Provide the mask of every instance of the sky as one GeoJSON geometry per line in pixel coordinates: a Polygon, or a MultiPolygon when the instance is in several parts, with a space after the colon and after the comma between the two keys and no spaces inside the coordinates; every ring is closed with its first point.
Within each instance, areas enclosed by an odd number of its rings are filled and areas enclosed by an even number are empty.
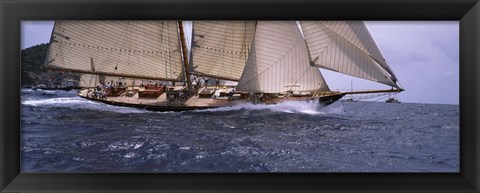
{"type": "MultiPolygon", "coordinates": [[[[396,95],[401,102],[414,103],[449,104],[459,104],[459,21],[366,21],[365,23],[377,45],[380,49],[388,63],[396,75],[405,91],[396,95]]],[[[53,27],[53,21],[22,21],[21,26],[21,47],[22,49],[43,43],[48,43],[50,38],[53,27]]],[[[331,90],[339,90],[350,89],[353,85],[353,89],[389,89],[389,87],[369,81],[341,74],[327,70],[320,69],[331,90]]]]}

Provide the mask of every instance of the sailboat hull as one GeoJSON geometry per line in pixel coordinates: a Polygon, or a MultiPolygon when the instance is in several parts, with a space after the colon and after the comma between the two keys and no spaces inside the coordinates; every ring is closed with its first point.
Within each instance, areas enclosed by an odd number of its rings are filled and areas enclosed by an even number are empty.
{"type": "MultiPolygon", "coordinates": [[[[246,99],[236,100],[205,98],[199,98],[199,96],[194,96],[179,103],[166,102],[164,94],[160,95],[160,97],[152,99],[142,99],[134,96],[132,97],[122,96],[101,98],[93,97],[87,93],[93,92],[93,89],[85,89],[79,91],[78,95],[82,98],[110,105],[145,109],[152,111],[179,111],[198,110],[215,108],[232,106],[240,104],[250,103],[250,101],[246,99]]],[[[339,93],[335,93],[330,95],[314,97],[295,97],[277,98],[263,101],[258,104],[276,104],[289,101],[317,101],[324,106],[329,105],[342,98],[345,94],[339,93]]]]}
{"type": "Polygon", "coordinates": [[[321,97],[319,98],[319,102],[325,105],[329,105],[339,100],[344,96],[346,95],[342,93],[340,93],[338,94],[327,96],[321,97]]]}

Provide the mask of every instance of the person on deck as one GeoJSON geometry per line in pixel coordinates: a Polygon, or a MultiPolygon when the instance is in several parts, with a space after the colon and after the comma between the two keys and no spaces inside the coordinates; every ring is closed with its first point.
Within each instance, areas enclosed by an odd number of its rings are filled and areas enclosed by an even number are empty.
{"type": "Polygon", "coordinates": [[[103,92],[102,90],[102,96],[101,94],[102,98],[100,99],[105,100],[106,100],[107,91],[106,93],[105,89],[103,92]]]}
{"type": "Polygon", "coordinates": [[[201,76],[199,79],[199,82],[200,86],[198,87],[203,87],[204,86],[206,82],[205,81],[201,76]]]}
{"type": "Polygon", "coordinates": [[[232,98],[234,93],[234,89],[233,88],[229,90],[228,95],[228,100],[232,100],[232,98]]]}
{"type": "Polygon", "coordinates": [[[180,99],[184,99],[184,95],[185,96],[182,90],[180,93],[179,91],[179,97],[180,99]]]}

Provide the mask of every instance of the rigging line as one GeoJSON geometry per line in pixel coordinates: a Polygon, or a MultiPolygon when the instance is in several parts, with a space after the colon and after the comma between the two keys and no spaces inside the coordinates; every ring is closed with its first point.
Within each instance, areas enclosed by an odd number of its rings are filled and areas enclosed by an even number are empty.
{"type": "MultiPolygon", "coordinates": [[[[339,37],[340,37],[350,44],[352,45],[359,50],[365,55],[369,57],[374,58],[373,56],[372,56],[368,53],[363,50],[352,42],[347,39],[340,34],[329,27],[325,25],[320,22],[317,21],[317,23],[323,26],[328,30],[338,35],[335,35],[339,37]]],[[[391,68],[390,70],[386,70],[379,62],[376,61],[381,61],[377,59],[375,60],[371,59],[375,62],[373,63],[377,63],[377,65],[381,67],[381,69],[385,70],[390,76],[395,77],[388,71],[391,71],[391,68]]],[[[368,34],[364,34],[365,36],[368,34]]],[[[389,67],[387,63],[387,67],[389,67]]],[[[360,38],[359,41],[361,41],[360,38]]],[[[334,41],[333,39],[332,41],[334,41]]]]}
{"type": "MultiPolygon", "coordinates": [[[[65,66],[65,61],[64,61],[65,59],[63,50],[63,45],[61,43],[57,41],[58,47],[60,54],[60,62],[61,60],[60,64],[64,66],[65,66]]],[[[50,43],[52,46],[55,42],[56,36],[54,36],[55,30],[55,28],[62,28],[60,24],[59,26],[57,22],[55,22],[54,25],[54,29],[52,31],[51,39],[50,43]]],[[[67,45],[66,43],[65,46],[67,45]]],[[[63,30],[62,32],[64,32],[63,30]]],[[[55,59],[54,60],[55,62],[55,59]]]]}
{"type": "MultiPolygon", "coordinates": [[[[386,98],[387,96],[388,98],[388,94],[383,94],[386,96],[377,96],[381,98],[371,101],[369,102],[375,102],[386,98]]],[[[360,105],[351,109],[348,109],[349,111],[357,109],[361,107],[363,107],[367,105],[369,103],[365,103],[365,104],[360,105]]]]}
{"type": "MultiPolygon", "coordinates": [[[[63,47],[61,43],[58,43],[58,48],[60,53],[61,63],[63,66],[66,66],[65,61],[64,51],[63,47]]],[[[52,38],[52,40],[51,44],[54,42],[52,41],[56,38],[52,38]]],[[[57,25],[55,22],[55,26],[57,25]]],[[[52,35],[53,37],[53,32],[52,35]]],[[[66,43],[65,46],[67,45],[66,43]]]]}
{"type": "Polygon", "coordinates": [[[343,111],[346,112],[345,105],[344,107],[344,102],[342,101],[340,101],[342,105],[343,111]]]}
{"type": "MultiPolygon", "coordinates": [[[[131,65],[130,60],[130,52],[127,52],[125,48],[125,53],[127,54],[127,58],[126,62],[127,66],[130,66],[131,65]]],[[[126,46],[129,50],[129,47],[131,47],[129,44],[128,46],[128,42],[126,36],[124,41],[127,41],[123,43],[126,44],[127,44],[126,46]]],[[[124,46],[125,45],[122,45],[122,49],[124,46]]]]}
{"type": "MultiPolygon", "coordinates": [[[[235,33],[234,35],[235,31],[235,24],[231,24],[234,26],[232,27],[233,29],[231,33],[232,37],[231,38],[231,47],[229,48],[233,49],[234,45],[233,46],[234,41],[235,33]]],[[[229,69],[229,73],[232,74],[233,74],[234,62],[233,64],[234,59],[233,56],[229,59],[231,59],[231,65],[228,67],[230,67],[229,69]]],[[[225,52],[223,52],[223,55],[222,60],[224,60],[225,56],[225,52]]],[[[226,44],[226,39],[225,42],[226,44]]]]}
{"type": "MultiPolygon", "coordinates": [[[[101,31],[100,40],[100,45],[102,45],[104,38],[105,30],[104,32],[105,28],[105,25],[107,24],[103,23],[102,27],[103,25],[103,27],[101,31]]],[[[100,53],[101,52],[97,51],[95,57],[95,58],[99,58],[98,56],[100,53]]],[[[106,59],[102,62],[104,63],[99,63],[103,65],[106,61],[106,59]]]]}
{"type": "MultiPolygon", "coordinates": [[[[127,33],[130,27],[130,22],[127,22],[127,27],[125,31],[125,36],[120,47],[120,54],[121,56],[121,52],[125,45],[127,41],[127,33]]],[[[125,64],[129,65],[128,60],[129,59],[127,54],[127,63],[125,64]]],[[[117,64],[118,66],[118,61],[117,64]]]]}
{"type": "MultiPolygon", "coordinates": [[[[298,80],[299,82],[301,78],[302,79],[305,74],[306,73],[310,70],[312,66],[308,66],[304,72],[302,74],[294,83],[290,88],[289,91],[292,91],[293,87],[298,83],[298,80]]],[[[320,73],[319,69],[318,72],[319,73],[320,73]]]]}
{"type": "MultiPolygon", "coordinates": [[[[297,46],[299,42],[303,40],[304,39],[301,39],[297,40],[296,44],[290,48],[290,50],[288,51],[281,57],[267,68],[261,72],[256,74],[255,76],[244,83],[244,84],[238,86],[242,86],[250,82],[255,78],[256,78],[261,75],[268,70],[274,66],[279,64],[281,60],[285,60],[285,57],[297,46]]],[[[256,58],[255,59],[256,61],[256,58]]]]}
{"type": "MultiPolygon", "coordinates": [[[[100,45],[102,45],[104,40],[104,36],[106,28],[106,23],[103,23],[102,28],[100,40],[100,45]]],[[[106,55],[103,60],[104,61],[99,61],[100,66],[102,66],[106,64],[108,59],[109,59],[110,55],[108,54],[106,54],[106,55]]],[[[100,52],[101,51],[97,52],[99,54],[100,52]]],[[[102,49],[103,51],[103,46],[102,49]]],[[[107,49],[108,51],[108,48],[107,49]]]]}
{"type": "MultiPolygon", "coordinates": [[[[168,25],[171,23],[164,21],[162,21],[162,27],[157,29],[160,33],[159,38],[161,39],[159,40],[160,44],[164,44],[165,45],[161,47],[162,55],[163,55],[162,59],[162,62],[165,61],[164,69],[165,73],[165,77],[168,77],[168,73],[169,65],[167,58],[167,51],[171,49],[169,44],[167,44],[171,42],[165,40],[166,39],[168,40],[171,36],[167,37],[163,37],[165,36],[165,31],[166,25],[168,25]],[[165,41],[164,43],[164,39],[165,41]]],[[[180,29],[177,25],[177,33],[180,37],[180,29]]],[[[180,38],[177,38],[177,43],[180,43],[180,38]]],[[[171,65],[170,63],[170,67],[171,69],[171,65]]],[[[169,34],[166,35],[170,35],[170,32],[169,34]]],[[[168,53],[170,53],[169,51],[168,53]]]]}
{"type": "Polygon", "coordinates": [[[247,30],[248,24],[247,26],[247,21],[244,21],[244,34],[243,36],[244,48],[241,49],[244,49],[245,54],[243,55],[245,55],[244,58],[245,64],[247,61],[247,56],[248,54],[247,53],[248,51],[247,48],[248,50],[247,45],[248,47],[247,43],[244,42],[248,42],[246,41],[250,42],[247,36],[247,30]]]}
{"type": "MultiPolygon", "coordinates": [[[[181,27],[179,22],[175,22],[176,28],[178,32],[177,39],[178,46],[177,47],[179,52],[178,54],[180,57],[179,62],[180,60],[180,64],[184,64],[182,63],[185,62],[183,57],[182,56],[183,52],[182,51],[182,45],[181,41],[180,27],[184,28],[183,27],[182,25],[181,27]]],[[[172,53],[169,51],[169,56],[168,54],[169,59],[168,60],[171,72],[172,70],[175,76],[174,68],[172,60],[172,53]]],[[[167,34],[168,36],[166,41],[169,43],[169,41],[172,37],[173,35],[170,33],[171,29],[170,31],[171,26],[167,23],[166,28],[167,26],[167,34]]],[[[182,75],[180,74],[184,73],[183,76],[185,77],[185,81],[188,78],[185,71],[181,71],[183,70],[181,69],[188,70],[181,67],[178,76],[174,78],[178,79],[179,76],[181,80],[182,79],[182,75]]],[[[170,44],[168,44],[168,50],[171,50],[172,49],[170,44]]],[[[168,71],[165,73],[168,74],[168,71]]],[[[183,22],[181,22],[182,24],[183,26],[183,22]]]]}
{"type": "MultiPolygon", "coordinates": [[[[328,42],[328,43],[320,53],[321,54],[323,55],[326,50],[332,45],[332,41],[333,43],[337,38],[338,40],[338,36],[340,35],[336,34],[331,38],[332,40],[328,42]]],[[[319,60],[317,59],[321,56],[318,56],[314,59],[317,60],[319,60]]],[[[314,62],[313,60],[312,62],[314,62]]]]}
{"type": "MultiPolygon", "coordinates": [[[[112,57],[113,53],[113,49],[111,46],[110,48],[106,47],[105,46],[106,50],[109,50],[110,51],[108,54],[108,51],[107,52],[105,57],[102,63],[101,64],[102,66],[107,64],[111,57],[112,57]]],[[[108,27],[106,27],[106,23],[104,23],[102,30],[102,36],[101,39],[103,42],[103,35],[105,32],[103,30],[104,30],[108,27]]],[[[96,21],[91,22],[93,23],[96,21]]],[[[110,23],[113,24],[113,23],[114,22],[110,23]]],[[[113,64],[113,61],[112,62],[113,64]]]]}
{"type": "Polygon", "coordinates": [[[120,47],[119,57],[117,57],[117,60],[116,65],[114,69],[117,70],[119,61],[120,61],[121,49],[122,51],[125,42],[127,38],[127,33],[130,25],[130,21],[127,21],[127,25],[124,32],[123,33],[123,39],[121,44],[120,47]]]}
{"type": "MultiPolygon", "coordinates": [[[[224,31],[223,29],[223,34],[221,34],[222,38],[220,40],[217,44],[218,49],[219,48],[224,48],[222,49],[223,51],[226,46],[227,34],[228,27],[225,27],[224,31]]],[[[220,64],[222,68],[226,71],[227,69],[227,67],[226,67],[224,62],[225,58],[224,52],[223,54],[222,52],[221,60],[221,64],[220,64]]]]}
{"type": "MultiPolygon", "coordinates": [[[[365,54],[365,55],[373,57],[374,56],[372,56],[368,53],[356,45],[355,44],[344,37],[339,33],[335,31],[331,28],[325,25],[318,21],[317,22],[317,23],[323,26],[328,30],[336,34],[336,36],[337,36],[345,40],[350,44],[352,45],[359,50],[365,54]]],[[[361,39],[364,39],[367,34],[364,34],[363,38],[361,39]]],[[[360,38],[359,41],[361,41],[360,38]]]]}

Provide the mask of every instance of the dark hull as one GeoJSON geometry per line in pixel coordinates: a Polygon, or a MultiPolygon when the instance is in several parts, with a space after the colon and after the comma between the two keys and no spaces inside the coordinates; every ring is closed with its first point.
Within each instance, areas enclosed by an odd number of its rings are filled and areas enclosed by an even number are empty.
{"type": "Polygon", "coordinates": [[[344,94],[335,94],[337,95],[333,95],[321,97],[319,99],[320,103],[324,104],[326,106],[331,104],[339,100],[344,96],[346,95],[344,94]]]}
{"type": "MultiPolygon", "coordinates": [[[[155,105],[137,104],[121,102],[119,102],[90,98],[79,95],[81,97],[86,99],[103,103],[116,106],[129,107],[144,109],[152,111],[176,111],[197,110],[207,109],[218,108],[222,106],[165,106],[155,105]]],[[[333,103],[342,98],[345,94],[334,94],[336,95],[324,96],[312,99],[311,97],[309,100],[317,100],[325,106],[327,106],[333,103]]]]}

